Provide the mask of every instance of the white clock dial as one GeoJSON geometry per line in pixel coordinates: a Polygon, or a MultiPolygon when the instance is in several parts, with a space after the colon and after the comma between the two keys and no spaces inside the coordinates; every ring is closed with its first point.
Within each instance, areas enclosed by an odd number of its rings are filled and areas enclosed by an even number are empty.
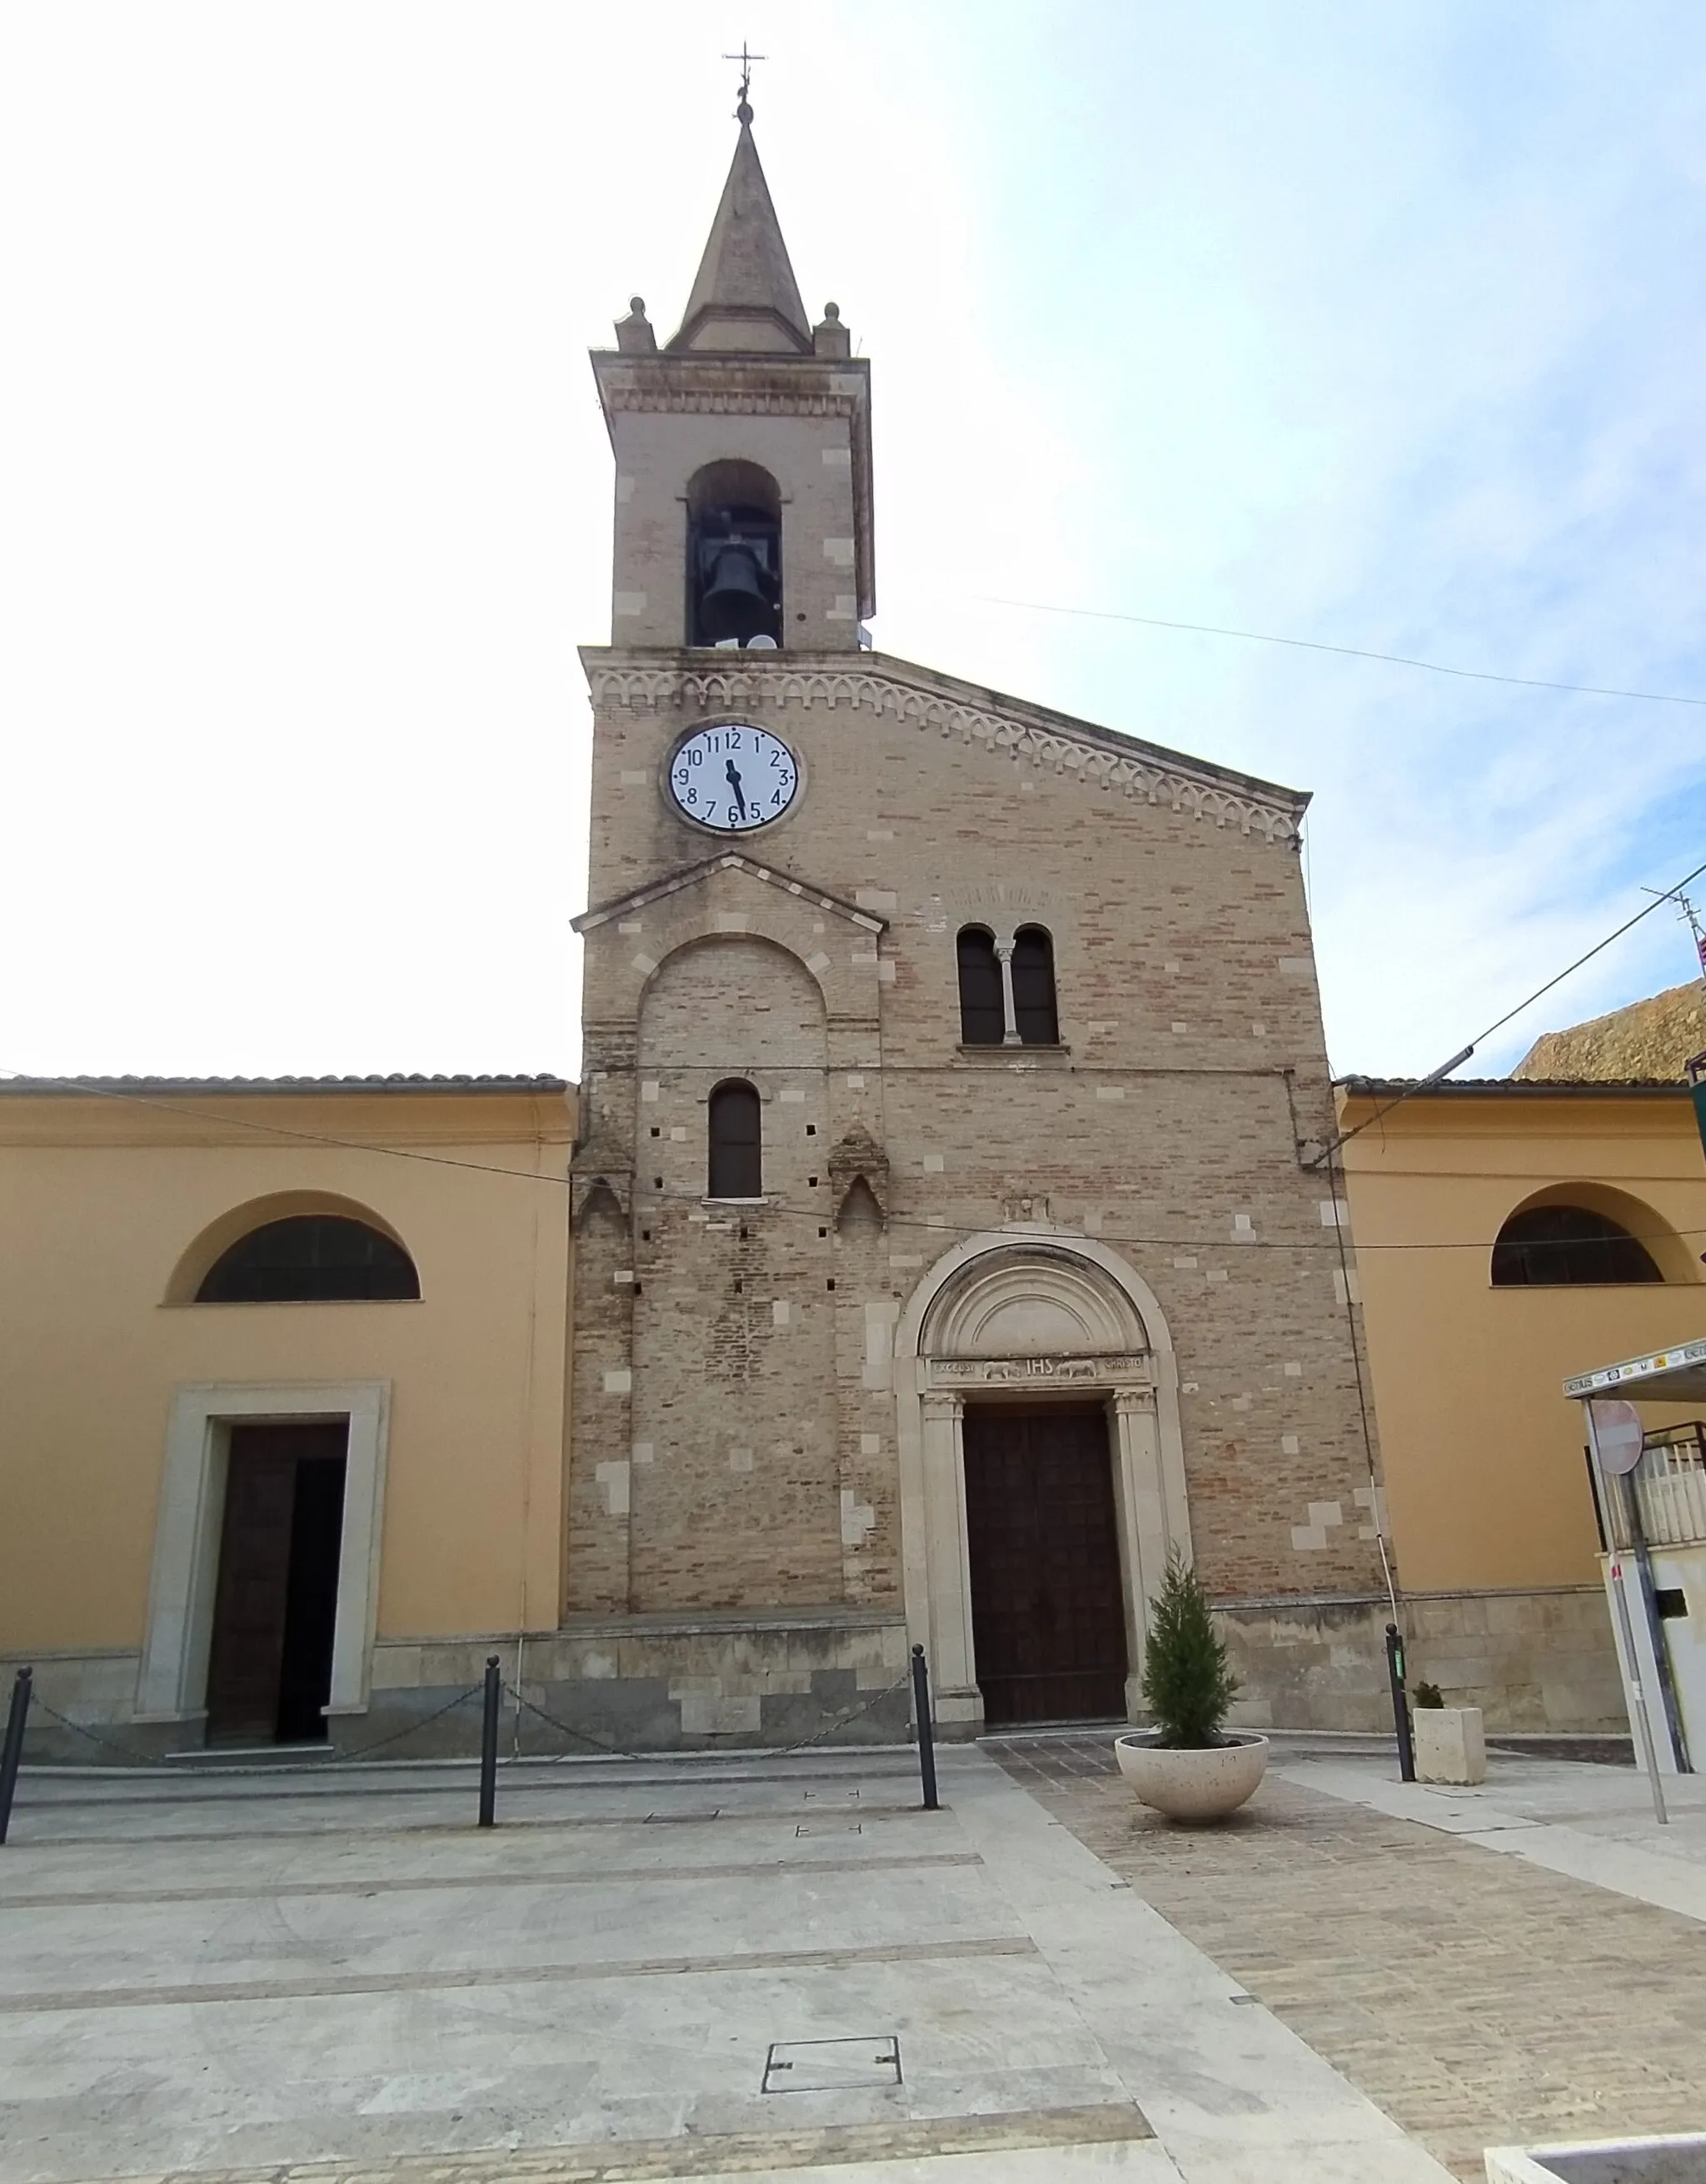
{"type": "Polygon", "coordinates": [[[676,749],[669,762],[667,785],[671,800],[684,817],[717,832],[747,832],[778,820],[792,805],[799,788],[799,765],[789,747],[772,732],[747,723],[728,722],[703,728],[687,738],[676,749]]]}

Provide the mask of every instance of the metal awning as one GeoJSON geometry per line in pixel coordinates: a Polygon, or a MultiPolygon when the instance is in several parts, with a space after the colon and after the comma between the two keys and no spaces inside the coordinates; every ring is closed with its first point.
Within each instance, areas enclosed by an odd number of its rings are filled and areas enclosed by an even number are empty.
{"type": "Polygon", "coordinates": [[[1576,1401],[1615,1395],[1629,1401],[1706,1402],[1706,1337],[1565,1379],[1564,1396],[1576,1401]]]}

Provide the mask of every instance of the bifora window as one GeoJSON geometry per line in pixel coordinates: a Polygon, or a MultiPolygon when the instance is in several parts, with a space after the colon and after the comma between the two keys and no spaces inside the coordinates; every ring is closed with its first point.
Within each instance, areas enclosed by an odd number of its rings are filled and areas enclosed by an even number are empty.
{"type": "Polygon", "coordinates": [[[1491,1254],[1491,1283],[1497,1286],[1653,1284],[1664,1279],[1644,1245],[1614,1219],[1577,1206],[1556,1205],[1528,1208],[1514,1215],[1503,1224],[1491,1254]]]}
{"type": "Polygon", "coordinates": [[[757,1199],[762,1195],[761,1110],[759,1095],[750,1084],[735,1079],[720,1085],[710,1095],[708,1124],[708,1196],[717,1199],[757,1199]]]}
{"type": "Polygon", "coordinates": [[[962,1040],[964,1045],[1002,1045],[1006,1028],[1001,972],[993,934],[983,927],[967,927],[957,936],[957,950],[962,1040]]]}
{"type": "Polygon", "coordinates": [[[1015,936],[1012,960],[1014,1021],[1020,1042],[1025,1045],[1056,1045],[1059,1038],[1051,939],[1048,933],[1039,926],[1021,928],[1015,936]]]}
{"type": "Polygon", "coordinates": [[[416,1268],[403,1246],[362,1222],[336,1215],[304,1215],[275,1220],[251,1231],[222,1253],[200,1284],[197,1302],[339,1301],[415,1300],[421,1294],[416,1268]]]}

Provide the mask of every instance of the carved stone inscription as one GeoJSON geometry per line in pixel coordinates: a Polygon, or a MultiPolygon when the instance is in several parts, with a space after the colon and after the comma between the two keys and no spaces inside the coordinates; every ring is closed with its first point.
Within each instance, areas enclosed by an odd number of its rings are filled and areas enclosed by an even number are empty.
{"type": "Polygon", "coordinates": [[[1101,1385],[1137,1383],[1146,1386],[1153,1384],[1153,1357],[1147,1352],[978,1359],[934,1359],[928,1361],[928,1377],[934,1384],[1037,1383],[1101,1385]]]}

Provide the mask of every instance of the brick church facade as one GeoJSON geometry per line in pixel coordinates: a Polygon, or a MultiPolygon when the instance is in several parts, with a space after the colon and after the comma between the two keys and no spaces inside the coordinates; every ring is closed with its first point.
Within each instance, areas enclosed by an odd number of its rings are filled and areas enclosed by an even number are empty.
{"type": "Polygon", "coordinates": [[[833,305],[807,319],[744,115],[731,172],[680,331],[661,344],[638,300],[593,364],[616,456],[612,644],[583,652],[594,716],[580,1140],[573,1161],[572,1405],[562,1630],[529,1646],[528,1673],[554,1711],[621,1741],[787,1740],[865,1708],[846,1735],[900,1730],[906,1645],[928,1646],[944,1729],[1134,1711],[1147,1608],[1171,1551],[1193,1556],[1235,1640],[1247,1721],[1373,1726],[1385,1602],[1374,1445],[1359,1412],[1351,1316],[1323,1175],[1305,1167],[1335,1127],[1297,844],[1304,796],[868,649],[874,589],[869,376],[833,305]]]}

